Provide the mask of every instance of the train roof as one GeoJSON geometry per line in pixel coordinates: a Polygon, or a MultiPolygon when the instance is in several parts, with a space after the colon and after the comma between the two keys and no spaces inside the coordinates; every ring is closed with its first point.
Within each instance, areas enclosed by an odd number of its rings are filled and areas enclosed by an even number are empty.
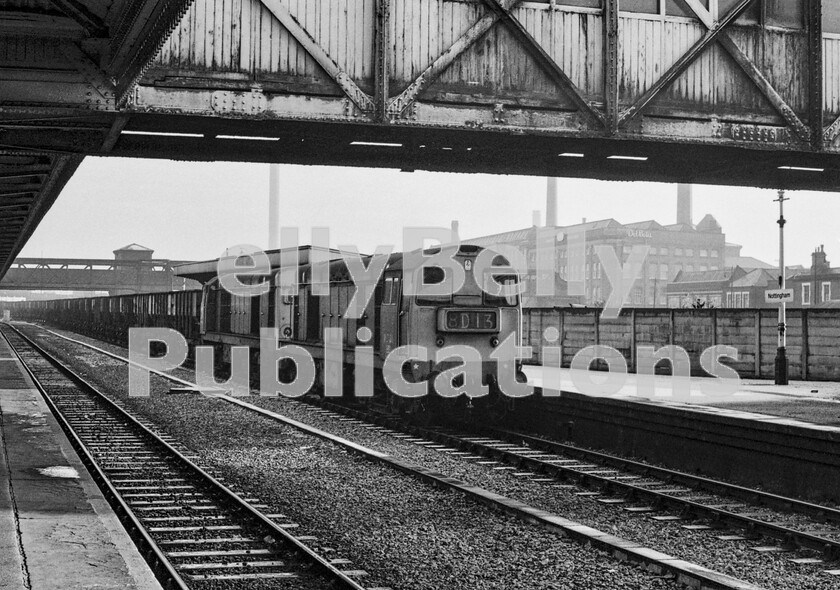
{"type": "MultiPolygon", "coordinates": [[[[266,251],[270,261],[272,271],[294,264],[296,257],[299,268],[311,263],[311,253],[314,249],[325,253],[329,261],[340,261],[344,254],[356,256],[356,254],[340,250],[307,245],[302,247],[266,251]]],[[[219,258],[211,260],[182,264],[172,267],[176,276],[192,279],[204,284],[213,280],[218,274],[218,266],[219,258]]],[[[427,255],[439,252],[441,248],[445,251],[456,250],[462,254],[474,254],[486,247],[468,244],[446,244],[440,247],[430,248],[423,251],[427,255]]],[[[403,266],[403,252],[395,252],[390,255],[386,266],[386,270],[401,270],[403,266]]],[[[364,259],[369,259],[370,255],[361,254],[364,259]]]]}
{"type": "MultiPolygon", "coordinates": [[[[341,259],[343,252],[342,250],[309,245],[296,248],[290,248],[271,250],[265,252],[269,259],[273,271],[285,266],[291,266],[297,259],[297,264],[301,266],[309,264],[312,251],[324,252],[329,260],[341,259]]],[[[182,264],[174,267],[174,275],[192,279],[204,284],[217,277],[218,262],[220,258],[211,260],[182,264]]]]}
{"type": "MultiPolygon", "coordinates": [[[[492,251],[492,247],[481,246],[472,244],[446,244],[439,246],[423,249],[422,251],[425,256],[436,254],[442,251],[446,252],[450,252],[454,251],[458,254],[465,254],[469,255],[476,254],[482,250],[488,249],[492,251]]],[[[409,253],[397,252],[391,255],[386,266],[386,270],[402,270],[404,263],[404,256],[409,253]]],[[[412,251],[414,253],[420,252],[419,249],[412,251]]]]}

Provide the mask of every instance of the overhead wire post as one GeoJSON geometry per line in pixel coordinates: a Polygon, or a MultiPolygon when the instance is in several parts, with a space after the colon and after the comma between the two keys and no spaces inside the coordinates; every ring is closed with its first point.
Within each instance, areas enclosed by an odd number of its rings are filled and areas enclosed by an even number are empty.
{"type": "MultiPolygon", "coordinates": [[[[778,337],[777,354],[775,360],[775,385],[788,385],[788,366],[786,354],[786,305],[784,299],[782,299],[779,306],[778,325],[778,337]]],[[[786,222],[783,213],[783,202],[789,199],[784,196],[785,190],[778,190],[778,198],[773,202],[778,202],[780,214],[778,221],[779,229],[779,288],[784,291],[786,283],[784,257],[784,226],[786,222]]]]}

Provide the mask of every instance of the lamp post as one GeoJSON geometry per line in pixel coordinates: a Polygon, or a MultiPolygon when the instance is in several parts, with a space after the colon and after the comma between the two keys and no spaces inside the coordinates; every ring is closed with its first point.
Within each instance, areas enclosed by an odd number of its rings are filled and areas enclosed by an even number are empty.
{"type": "MultiPolygon", "coordinates": [[[[788,385],[788,366],[786,354],[786,312],[784,298],[779,305],[778,326],[778,337],[777,354],[775,360],[775,384],[780,385],[788,385]]],[[[784,226],[786,221],[783,215],[783,205],[784,201],[788,200],[784,195],[784,190],[778,190],[778,197],[775,201],[779,203],[780,216],[778,220],[779,230],[779,265],[780,269],[779,282],[779,289],[785,289],[786,283],[784,257],[784,226]]]]}

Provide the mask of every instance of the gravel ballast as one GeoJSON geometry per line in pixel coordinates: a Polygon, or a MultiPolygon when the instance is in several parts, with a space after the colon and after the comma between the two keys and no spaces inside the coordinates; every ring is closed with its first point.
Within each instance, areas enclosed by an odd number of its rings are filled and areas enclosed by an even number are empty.
{"type": "MultiPolygon", "coordinates": [[[[404,460],[421,465],[585,524],[767,588],[816,589],[837,587],[838,579],[822,572],[827,564],[797,565],[787,561],[793,557],[811,556],[806,553],[757,553],[749,547],[774,543],[736,541],[724,542],[714,537],[727,532],[707,531],[686,531],[677,523],[654,522],[644,516],[629,516],[619,509],[573,495],[576,490],[558,489],[514,477],[508,473],[444,455],[440,453],[347,423],[317,414],[308,406],[283,399],[274,399],[252,396],[245,401],[289,416],[404,460]]],[[[66,342],[58,345],[83,356],[78,347],[66,342]]],[[[123,354],[124,349],[90,341],[95,345],[123,354]]],[[[190,372],[181,370],[177,372],[183,378],[190,378],[190,372]]],[[[780,520],[787,519],[790,515],[780,515],[780,520]]]]}
{"type": "Polygon", "coordinates": [[[364,584],[397,588],[443,588],[447,587],[515,589],[549,588],[554,589],[678,588],[674,580],[649,574],[637,566],[617,561],[606,554],[508,516],[486,510],[460,493],[436,488],[356,456],[335,445],[218,400],[197,396],[162,395],[171,386],[165,380],[153,377],[151,398],[127,398],[125,365],[43,333],[39,339],[93,383],[123,399],[125,403],[198,454],[202,464],[215,466],[227,482],[236,482],[236,489],[269,505],[267,512],[286,514],[296,534],[318,537],[312,544],[326,554],[351,559],[353,568],[367,570],[364,584]]]}

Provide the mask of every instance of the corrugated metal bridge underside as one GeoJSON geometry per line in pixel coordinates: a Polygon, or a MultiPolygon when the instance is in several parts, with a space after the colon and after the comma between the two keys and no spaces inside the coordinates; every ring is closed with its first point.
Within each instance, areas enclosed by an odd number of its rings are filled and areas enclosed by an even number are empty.
{"type": "Polygon", "coordinates": [[[82,160],[82,156],[56,154],[20,153],[10,153],[0,150],[0,278],[8,264],[20,250],[82,160]]]}
{"type": "Polygon", "coordinates": [[[117,104],[124,99],[159,50],[172,28],[189,4],[188,0],[0,0],[0,278],[3,275],[86,154],[107,152],[119,134],[120,108],[117,104]]]}
{"type": "MultiPolygon", "coordinates": [[[[48,172],[36,178],[0,180],[0,192],[11,182],[40,205],[14,202],[17,209],[0,208],[0,225],[14,212],[24,225],[9,225],[0,259],[0,274],[81,157],[92,154],[200,160],[230,160],[389,167],[404,169],[524,174],[838,190],[840,179],[840,3],[824,0],[624,0],[583,0],[171,0],[7,0],[0,5],[0,153],[41,159],[48,172]]],[[[2,173],[15,174],[17,164],[8,163],[2,173]]]]}

